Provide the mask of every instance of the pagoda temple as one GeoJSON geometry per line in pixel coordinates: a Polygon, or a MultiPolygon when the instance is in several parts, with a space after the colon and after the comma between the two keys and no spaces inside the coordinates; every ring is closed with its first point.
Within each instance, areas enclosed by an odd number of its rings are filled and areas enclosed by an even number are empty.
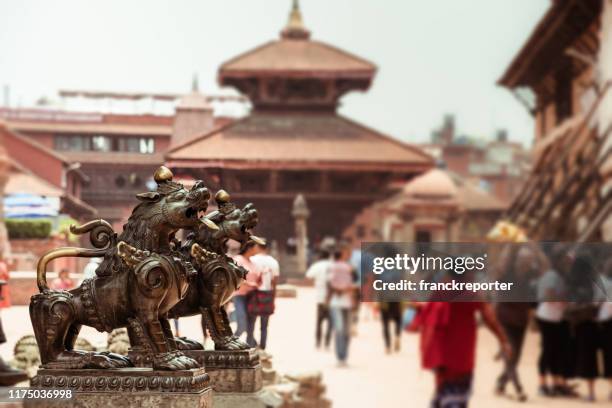
{"type": "Polygon", "coordinates": [[[249,116],[207,133],[188,138],[186,142],[170,149],[166,156],[167,165],[181,178],[202,179],[213,188],[226,188],[238,203],[255,202],[264,222],[257,232],[278,243],[281,249],[295,231],[291,213],[292,203],[299,193],[305,197],[310,213],[308,232],[310,244],[327,235],[338,237],[364,207],[393,193],[392,185],[400,185],[433,166],[432,158],[421,150],[340,115],[337,111],[341,97],[351,91],[365,91],[371,86],[377,67],[367,60],[325,43],[312,39],[310,31],[305,27],[298,3],[294,1],[287,25],[281,32],[279,38],[252,49],[222,64],[218,72],[219,85],[233,87],[249,98],[253,108],[249,116]]]}

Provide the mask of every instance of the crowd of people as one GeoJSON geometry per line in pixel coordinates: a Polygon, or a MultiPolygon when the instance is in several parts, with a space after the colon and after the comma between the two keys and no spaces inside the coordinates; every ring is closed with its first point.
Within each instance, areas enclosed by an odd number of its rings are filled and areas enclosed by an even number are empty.
{"type": "MultiPolygon", "coordinates": [[[[575,378],[583,379],[587,385],[587,394],[585,398],[589,401],[596,401],[594,383],[597,378],[608,378],[612,388],[612,303],[606,300],[605,294],[612,295],[612,258],[604,264],[601,276],[597,276],[595,269],[588,257],[579,254],[573,259],[566,259],[570,256],[562,246],[557,246],[551,251],[550,266],[538,282],[538,297],[543,300],[537,306],[535,315],[541,334],[541,353],[539,361],[540,384],[539,393],[545,396],[559,396],[578,397],[575,387],[570,381],[575,378]],[[603,364],[599,364],[598,353],[601,352],[603,364]]],[[[612,390],[609,399],[612,401],[612,390]]]]}
{"type": "MultiPolygon", "coordinates": [[[[381,321],[385,353],[400,351],[402,331],[419,332],[422,366],[435,374],[435,391],[432,407],[463,407],[468,405],[474,371],[477,330],[480,322],[490,329],[499,342],[500,351],[497,358],[502,364],[494,392],[499,395],[508,395],[508,385],[513,386],[515,399],[522,402],[528,400],[528,392],[520,381],[519,366],[524,341],[529,328],[537,328],[542,343],[538,364],[540,381],[537,391],[542,397],[580,398],[586,401],[596,401],[595,380],[603,377],[610,382],[610,398],[612,402],[612,301],[612,259],[595,267],[593,259],[571,250],[565,245],[559,244],[551,247],[525,246],[514,248],[501,268],[502,277],[505,272],[534,278],[521,280],[535,286],[535,300],[527,302],[395,302],[381,301],[368,304],[381,321]],[[581,381],[586,383],[585,392],[578,392],[581,381]]],[[[338,365],[346,366],[351,335],[356,329],[351,326],[358,307],[359,263],[352,258],[350,245],[341,244],[335,245],[320,245],[317,259],[307,268],[306,277],[314,281],[317,302],[316,313],[315,344],[317,348],[329,348],[333,335],[338,365]]]]}

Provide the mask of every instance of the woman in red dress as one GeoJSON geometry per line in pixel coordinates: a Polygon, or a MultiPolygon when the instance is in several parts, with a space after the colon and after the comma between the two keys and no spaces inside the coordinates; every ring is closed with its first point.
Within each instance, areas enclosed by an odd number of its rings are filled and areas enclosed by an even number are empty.
{"type": "Polygon", "coordinates": [[[477,335],[477,325],[476,316],[478,311],[487,326],[496,336],[500,342],[502,350],[508,357],[511,353],[511,348],[490,304],[482,302],[430,302],[422,305],[419,316],[421,332],[421,341],[420,348],[423,367],[434,371],[436,383],[436,390],[432,404],[432,408],[462,408],[468,406],[475,361],[475,355],[477,335]]]}

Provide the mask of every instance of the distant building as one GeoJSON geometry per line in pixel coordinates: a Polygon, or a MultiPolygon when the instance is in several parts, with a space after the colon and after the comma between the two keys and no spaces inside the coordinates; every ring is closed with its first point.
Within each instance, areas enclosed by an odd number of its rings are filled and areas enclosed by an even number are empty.
{"type": "Polygon", "coordinates": [[[250,100],[254,110],[248,116],[173,148],[166,155],[167,163],[180,177],[205,180],[213,188],[225,187],[239,203],[255,202],[263,220],[257,232],[278,243],[281,250],[295,233],[291,210],[293,201],[300,192],[305,197],[310,213],[308,231],[311,244],[326,235],[338,237],[364,207],[391,194],[390,184],[406,181],[432,167],[433,160],[419,148],[404,143],[338,114],[337,109],[341,97],[350,91],[365,91],[370,87],[377,68],[372,63],[338,48],[313,39],[303,23],[299,7],[295,2],[288,21],[279,38],[252,49],[222,64],[218,73],[219,84],[236,88],[250,100]]]}
{"type": "Polygon", "coordinates": [[[446,115],[442,125],[439,129],[432,132],[431,143],[422,145],[423,149],[436,158],[441,165],[465,179],[479,185],[480,187],[496,196],[502,202],[509,203],[519,192],[523,184],[525,177],[529,170],[530,154],[520,143],[509,141],[506,130],[499,130],[492,141],[476,139],[465,136],[458,135],[455,126],[455,119],[453,115],[446,115]]]}
{"type": "Polygon", "coordinates": [[[574,1],[568,0],[552,1],[549,8],[498,82],[513,92],[535,118],[535,140],[532,171],[520,193],[513,201],[506,215],[508,219],[523,227],[531,239],[572,240],[612,240],[612,228],[610,216],[612,209],[612,194],[610,186],[612,164],[608,151],[612,141],[610,129],[601,123],[612,123],[610,106],[612,75],[609,65],[610,44],[603,46],[603,34],[612,31],[612,10],[609,1],[593,0],[574,1]],[[602,18],[603,3],[607,12],[607,18],[602,18]]]}
{"type": "Polygon", "coordinates": [[[494,196],[457,175],[441,169],[433,169],[406,183],[399,192],[387,199],[376,203],[363,210],[356,218],[353,224],[343,232],[343,236],[353,241],[371,242],[382,241],[409,242],[481,242],[485,240],[486,235],[505,210],[505,204],[494,196]]]}
{"type": "Polygon", "coordinates": [[[221,116],[213,116],[213,107],[226,100],[245,104],[245,98],[224,97],[214,98],[204,96],[195,88],[187,95],[117,93],[86,91],[59,91],[63,101],[71,110],[46,106],[34,108],[0,108],[0,120],[5,121],[0,131],[4,133],[6,148],[14,161],[32,173],[64,191],[61,211],[77,219],[88,219],[96,216],[106,219],[120,229],[134,205],[134,194],[149,190],[154,170],[164,162],[164,155],[171,146],[187,142],[190,137],[207,132],[233,119],[221,116]]]}
{"type": "Polygon", "coordinates": [[[0,139],[10,159],[9,176],[7,193],[23,192],[30,193],[35,193],[40,190],[40,196],[49,196],[50,190],[61,194],[51,194],[50,196],[60,198],[58,210],[77,219],[96,217],[97,211],[81,199],[81,193],[83,185],[89,182],[89,177],[82,172],[80,164],[71,162],[66,158],[54,151],[53,147],[48,147],[14,129],[9,122],[4,123],[1,116],[4,111],[0,110],[0,139]],[[19,184],[24,184],[20,188],[19,184]]]}

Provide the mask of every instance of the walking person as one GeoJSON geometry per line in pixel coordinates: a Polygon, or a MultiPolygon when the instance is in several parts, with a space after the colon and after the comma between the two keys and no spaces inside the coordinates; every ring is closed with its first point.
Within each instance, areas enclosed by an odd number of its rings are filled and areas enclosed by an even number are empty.
{"type": "Polygon", "coordinates": [[[255,264],[250,261],[250,257],[256,253],[255,243],[249,241],[241,247],[239,254],[233,257],[235,262],[247,270],[247,274],[245,280],[241,285],[234,293],[232,300],[234,307],[234,313],[237,324],[236,330],[234,332],[236,338],[247,332],[248,324],[247,298],[250,293],[258,287],[261,276],[255,264]]]}
{"type": "Polygon", "coordinates": [[[329,309],[327,302],[328,284],[328,278],[329,268],[332,262],[328,248],[320,248],[318,254],[318,260],[311,264],[306,273],[306,277],[314,280],[314,285],[316,293],[317,306],[316,311],[316,322],[315,337],[316,347],[320,348],[323,335],[323,325],[326,325],[324,340],[324,345],[327,350],[331,340],[332,326],[329,309]]]}
{"type": "Polygon", "coordinates": [[[496,317],[492,305],[482,302],[430,302],[420,305],[419,324],[421,333],[420,340],[420,347],[422,363],[424,368],[433,370],[435,375],[435,392],[431,406],[433,408],[464,408],[468,406],[475,364],[475,354],[477,335],[476,315],[479,313],[486,325],[498,339],[500,347],[507,358],[511,357],[511,347],[496,317]]]}
{"type": "Polygon", "coordinates": [[[596,399],[595,392],[595,380],[599,374],[597,357],[599,329],[597,319],[601,301],[598,296],[597,275],[589,256],[585,254],[579,254],[576,258],[567,277],[568,285],[570,289],[568,296],[569,304],[565,311],[565,317],[568,321],[575,336],[576,354],[576,375],[587,382],[587,393],[586,400],[593,403],[596,399]]]}
{"type": "MultiPolygon", "coordinates": [[[[345,240],[344,245],[350,246],[350,253],[348,261],[352,268],[353,276],[353,280],[356,286],[360,286],[362,277],[362,259],[361,242],[353,239],[345,240]]],[[[361,296],[362,294],[360,290],[355,290],[353,293],[354,298],[351,323],[351,336],[358,336],[358,327],[361,305],[361,296]]]]}
{"type": "Polygon", "coordinates": [[[247,336],[247,343],[252,347],[258,347],[263,350],[266,349],[268,325],[270,316],[274,313],[275,304],[276,288],[280,274],[280,269],[278,261],[268,253],[266,244],[258,244],[256,247],[256,253],[250,257],[250,261],[255,265],[261,276],[259,282],[259,286],[251,294],[251,299],[249,302],[247,336]],[[258,316],[260,319],[260,339],[258,344],[254,337],[255,324],[258,316]]]}
{"type": "MultiPolygon", "coordinates": [[[[0,357],[0,386],[12,386],[20,382],[25,381],[29,378],[24,371],[13,368],[0,357]]],[[[2,257],[1,247],[0,250],[0,299],[2,299],[2,308],[10,307],[10,301],[8,295],[8,281],[9,275],[8,266],[2,257]]],[[[3,329],[2,321],[0,318],[0,344],[4,344],[7,341],[5,333],[3,329]]]]}
{"type": "Polygon", "coordinates": [[[60,290],[67,290],[72,289],[75,285],[75,283],[71,277],[68,270],[64,268],[59,272],[58,277],[53,280],[50,285],[49,285],[51,289],[60,290]]]}
{"type": "MultiPolygon", "coordinates": [[[[527,400],[518,372],[518,366],[522,352],[523,345],[531,313],[531,302],[506,302],[496,303],[495,310],[496,316],[508,339],[512,349],[512,354],[510,358],[503,358],[504,365],[503,370],[497,380],[496,391],[497,395],[504,395],[508,381],[514,386],[517,398],[521,403],[527,400]]],[[[531,281],[543,270],[547,269],[548,263],[537,246],[524,247],[514,245],[509,248],[508,256],[500,279],[506,281],[511,281],[515,283],[516,290],[526,295],[529,291],[531,281]]]]}
{"type": "Polygon", "coordinates": [[[0,303],[0,309],[7,308],[11,307],[11,301],[10,292],[8,284],[9,279],[10,275],[7,263],[0,257],[0,285],[1,289],[0,294],[1,292],[0,303]]]}
{"type": "Polygon", "coordinates": [[[383,336],[385,344],[385,350],[387,354],[391,354],[392,351],[399,352],[401,347],[401,336],[402,328],[403,308],[401,302],[380,302],[379,305],[383,330],[383,336]],[[392,323],[394,326],[394,336],[392,342],[390,327],[392,323]]]}
{"type": "Polygon", "coordinates": [[[352,268],[348,261],[350,254],[348,248],[344,247],[334,252],[334,260],[329,267],[327,303],[329,304],[331,318],[335,336],[335,349],[339,367],[346,367],[348,355],[351,332],[351,311],[353,306],[355,286],[353,281],[352,268]]]}
{"type": "Polygon", "coordinates": [[[98,267],[99,267],[101,263],[103,258],[99,257],[92,257],[94,258],[90,258],[83,270],[82,280],[78,283],[82,283],[85,279],[90,279],[96,276],[96,271],[98,267]]]}
{"type": "Polygon", "coordinates": [[[551,267],[540,278],[537,285],[537,297],[539,302],[535,314],[541,336],[541,353],[538,361],[539,379],[539,394],[545,396],[575,396],[574,392],[567,384],[566,380],[573,370],[573,358],[569,357],[571,349],[571,334],[568,323],[564,319],[567,292],[564,278],[571,262],[567,255],[567,250],[563,244],[558,244],[553,247],[550,254],[551,267]]]}
{"type": "Polygon", "coordinates": [[[600,339],[599,346],[602,352],[603,358],[603,377],[607,379],[609,383],[609,394],[608,398],[612,403],[612,256],[604,265],[602,278],[607,298],[601,304],[598,313],[597,319],[599,323],[599,331],[598,338],[600,339]]]}

